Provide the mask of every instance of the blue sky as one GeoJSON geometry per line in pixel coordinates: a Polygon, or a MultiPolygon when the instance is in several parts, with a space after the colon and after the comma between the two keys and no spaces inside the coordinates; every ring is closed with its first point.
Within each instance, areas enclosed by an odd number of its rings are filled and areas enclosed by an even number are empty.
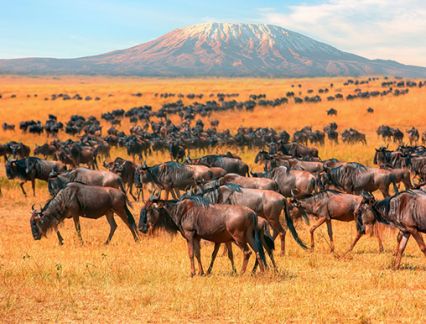
{"type": "Polygon", "coordinates": [[[222,0],[206,1],[198,0],[162,1],[110,0],[1,0],[0,23],[0,58],[10,58],[36,56],[49,57],[75,57],[98,54],[112,50],[126,48],[155,38],[175,28],[197,23],[210,21],[268,23],[279,25],[322,41],[341,49],[371,58],[394,59],[407,64],[426,65],[426,0],[330,0],[294,1],[222,0]]]}

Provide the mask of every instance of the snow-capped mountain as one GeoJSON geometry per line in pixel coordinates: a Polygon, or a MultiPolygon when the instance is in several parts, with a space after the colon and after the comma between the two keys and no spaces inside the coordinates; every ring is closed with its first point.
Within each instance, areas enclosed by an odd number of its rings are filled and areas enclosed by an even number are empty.
{"type": "Polygon", "coordinates": [[[294,32],[274,25],[256,24],[206,23],[190,26],[170,32],[154,40],[127,49],[115,51],[100,55],[73,59],[32,58],[8,60],[0,60],[0,73],[37,74],[94,74],[117,75],[174,76],[222,76],[287,77],[349,75],[393,75],[417,77],[426,77],[426,68],[403,65],[393,61],[371,60],[339,50],[331,46],[294,32]]]}

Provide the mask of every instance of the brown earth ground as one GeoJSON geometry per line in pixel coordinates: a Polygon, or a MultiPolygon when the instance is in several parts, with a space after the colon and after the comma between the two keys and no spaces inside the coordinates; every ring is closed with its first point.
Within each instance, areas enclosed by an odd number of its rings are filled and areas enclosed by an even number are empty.
{"type": "MultiPolygon", "coordinates": [[[[212,276],[190,278],[186,244],[180,236],[172,237],[164,233],[152,238],[142,237],[141,244],[135,244],[124,224],[120,223],[110,246],[102,245],[109,229],[106,220],[82,220],[83,246],[78,243],[72,222],[67,220],[61,230],[66,244],[60,248],[54,234],[40,241],[33,241],[28,223],[32,203],[43,204],[48,197],[45,183],[38,183],[38,197],[23,198],[16,182],[6,181],[2,160],[0,174],[3,196],[0,201],[0,317],[2,322],[46,321],[53,322],[176,322],[180,321],[199,322],[353,322],[421,322],[425,320],[426,300],[426,262],[413,239],[409,242],[400,271],[391,270],[396,232],[385,230],[385,253],[379,254],[376,239],[364,237],[350,257],[338,258],[355,236],[355,224],[333,223],[337,255],[330,254],[325,226],[317,231],[315,252],[307,252],[300,249],[288,235],[286,257],[277,256],[279,273],[232,276],[227,258],[218,258],[212,276]]],[[[284,96],[287,91],[302,91],[303,97],[309,88],[316,90],[334,83],[333,94],[340,89],[342,94],[352,93],[356,85],[344,87],[342,78],[286,80],[273,79],[160,79],[73,77],[37,77],[29,78],[6,76],[0,78],[0,122],[16,123],[28,119],[46,120],[48,112],[55,114],[63,121],[73,114],[92,115],[99,117],[102,112],[147,104],[157,109],[164,103],[178,98],[161,99],[154,96],[154,92],[193,93],[240,93],[239,101],[250,94],[264,93],[271,99],[284,96]],[[100,101],[45,101],[52,93],[62,93],[100,96],[100,101]],[[144,93],[141,99],[130,95],[136,92],[144,93]]],[[[368,145],[326,145],[319,148],[322,159],[332,157],[372,165],[374,148],[383,144],[374,132],[381,123],[407,130],[412,125],[426,132],[426,88],[415,89],[403,96],[389,96],[362,100],[327,102],[300,105],[290,104],[274,108],[257,108],[252,112],[230,112],[213,114],[210,118],[220,120],[219,128],[235,130],[240,126],[267,126],[292,132],[308,124],[318,130],[331,121],[336,121],[340,130],[353,127],[367,134],[368,145]],[[325,111],[332,106],[339,111],[337,116],[328,118],[325,111]],[[370,106],[376,110],[374,114],[367,114],[366,109],[370,106]]],[[[46,141],[45,135],[38,137],[0,130],[0,144],[12,139],[24,141],[33,147],[46,141]]],[[[253,163],[255,151],[238,152],[253,169],[261,169],[253,163]]],[[[202,246],[203,263],[208,264],[212,246],[208,242],[202,246]]],[[[381,89],[381,80],[357,87],[365,90],[381,89]]],[[[155,154],[147,160],[149,164],[167,160],[167,155],[155,154]]],[[[298,224],[297,229],[304,240],[308,240],[307,225],[298,224]]],[[[141,202],[134,205],[133,214],[138,218],[141,202]]],[[[120,150],[113,150],[113,157],[125,154],[120,150]]],[[[127,131],[130,125],[126,122],[121,127],[127,131]]],[[[243,257],[237,252],[238,266],[243,257]]],[[[193,157],[202,153],[192,152],[193,157]]]]}

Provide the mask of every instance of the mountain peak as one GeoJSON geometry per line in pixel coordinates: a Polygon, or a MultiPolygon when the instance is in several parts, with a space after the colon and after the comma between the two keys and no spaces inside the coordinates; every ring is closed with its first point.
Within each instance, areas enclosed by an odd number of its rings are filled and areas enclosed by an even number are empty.
{"type": "Polygon", "coordinates": [[[275,25],[261,24],[227,23],[207,22],[176,29],[152,41],[126,49],[95,56],[64,60],[44,59],[0,60],[0,73],[49,74],[90,74],[168,76],[210,76],[291,77],[324,76],[345,75],[351,76],[366,75],[375,75],[426,76],[426,68],[407,66],[398,63],[379,60],[371,60],[341,51],[336,48],[303,35],[275,25]]]}

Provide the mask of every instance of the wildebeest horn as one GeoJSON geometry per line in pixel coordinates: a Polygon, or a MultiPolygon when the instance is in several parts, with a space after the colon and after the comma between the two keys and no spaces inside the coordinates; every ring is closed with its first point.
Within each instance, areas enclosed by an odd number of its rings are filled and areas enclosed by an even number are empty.
{"type": "Polygon", "coordinates": [[[292,188],[291,190],[291,194],[294,199],[296,196],[292,188]]]}
{"type": "Polygon", "coordinates": [[[34,206],[36,205],[34,203],[31,208],[33,212],[35,210],[34,206]]]}

